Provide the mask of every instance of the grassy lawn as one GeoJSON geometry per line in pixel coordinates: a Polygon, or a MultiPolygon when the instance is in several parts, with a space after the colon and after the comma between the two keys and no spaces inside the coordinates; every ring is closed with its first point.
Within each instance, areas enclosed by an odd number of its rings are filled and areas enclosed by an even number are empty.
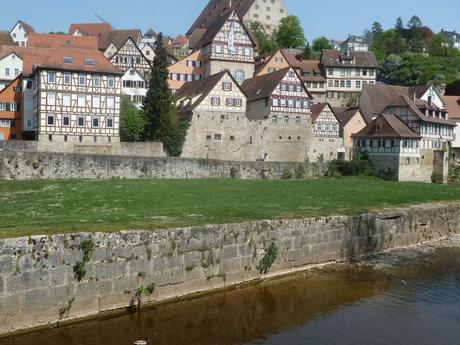
{"type": "Polygon", "coordinates": [[[362,213],[385,207],[439,201],[460,200],[460,187],[427,184],[386,182],[375,178],[355,178],[333,179],[324,178],[315,180],[285,180],[277,181],[257,180],[253,181],[216,179],[202,180],[163,180],[57,181],[0,181],[0,238],[81,231],[114,231],[130,229],[143,229],[152,230],[161,228],[220,223],[238,222],[252,220],[362,213]]]}

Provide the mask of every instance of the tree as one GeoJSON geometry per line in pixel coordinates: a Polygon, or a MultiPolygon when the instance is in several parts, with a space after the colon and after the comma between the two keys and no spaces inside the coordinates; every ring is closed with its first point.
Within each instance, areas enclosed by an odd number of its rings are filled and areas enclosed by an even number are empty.
{"type": "Polygon", "coordinates": [[[431,57],[432,56],[439,56],[439,57],[443,56],[447,56],[448,50],[446,46],[446,42],[444,37],[440,35],[434,35],[431,39],[428,46],[428,51],[431,57]]]}
{"type": "Polygon", "coordinates": [[[287,16],[281,20],[277,35],[277,41],[278,45],[282,48],[301,48],[305,47],[306,39],[304,32],[299,19],[297,16],[287,16]]]}
{"type": "Polygon", "coordinates": [[[422,23],[421,19],[417,16],[415,14],[409,21],[407,25],[408,29],[411,30],[416,30],[421,28],[423,24],[422,23]]]}
{"type": "Polygon", "coordinates": [[[379,40],[381,37],[383,33],[383,29],[382,25],[378,22],[374,22],[372,26],[371,32],[372,40],[375,41],[379,40]]]}
{"type": "Polygon", "coordinates": [[[250,22],[249,23],[249,28],[255,35],[258,41],[259,45],[259,50],[260,54],[265,54],[270,53],[274,51],[278,48],[278,46],[276,42],[269,38],[262,23],[258,21],[252,21],[250,22]]]}
{"type": "Polygon", "coordinates": [[[183,143],[185,139],[185,133],[182,126],[179,123],[174,103],[174,99],[168,84],[168,69],[167,52],[163,44],[163,35],[160,33],[155,43],[155,57],[152,65],[150,82],[146,97],[143,103],[143,109],[145,124],[144,135],[144,139],[148,141],[162,141],[169,154],[173,156],[180,156],[183,143]]]}
{"type": "Polygon", "coordinates": [[[326,37],[323,36],[313,40],[312,46],[312,50],[315,52],[317,52],[322,53],[320,52],[324,49],[333,49],[333,47],[331,43],[326,37]]]}
{"type": "Polygon", "coordinates": [[[453,96],[460,96],[460,79],[458,79],[447,85],[446,90],[446,95],[453,96]]]}
{"type": "Polygon", "coordinates": [[[302,54],[302,58],[306,60],[312,59],[312,51],[310,47],[310,45],[308,42],[302,54]]]}
{"type": "Polygon", "coordinates": [[[395,28],[396,31],[400,34],[402,34],[404,30],[404,26],[403,21],[401,17],[398,17],[394,28],[395,28]]]}
{"type": "Polygon", "coordinates": [[[141,113],[131,101],[128,96],[124,95],[123,94],[121,103],[120,124],[120,133],[121,141],[126,142],[137,142],[141,140],[143,135],[144,127],[144,119],[141,113]]]}

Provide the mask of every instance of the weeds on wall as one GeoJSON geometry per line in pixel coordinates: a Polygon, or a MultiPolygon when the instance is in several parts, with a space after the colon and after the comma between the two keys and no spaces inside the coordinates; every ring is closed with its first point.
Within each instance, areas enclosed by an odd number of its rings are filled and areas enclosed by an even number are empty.
{"type": "Polygon", "coordinates": [[[154,284],[153,282],[146,286],[140,286],[136,289],[132,298],[129,305],[128,310],[133,311],[139,310],[141,306],[143,296],[144,297],[150,297],[153,293],[156,287],[155,282],[154,284]]]}
{"type": "Polygon", "coordinates": [[[74,273],[77,280],[80,281],[84,278],[87,272],[86,271],[86,264],[90,261],[92,254],[94,250],[94,244],[93,242],[90,238],[89,240],[85,240],[80,244],[78,248],[83,251],[83,257],[81,261],[77,261],[74,267],[73,268],[74,273]]]}
{"type": "Polygon", "coordinates": [[[278,255],[278,249],[277,245],[273,242],[266,251],[264,256],[259,263],[257,267],[261,274],[266,274],[271,267],[275,261],[278,255]]]}

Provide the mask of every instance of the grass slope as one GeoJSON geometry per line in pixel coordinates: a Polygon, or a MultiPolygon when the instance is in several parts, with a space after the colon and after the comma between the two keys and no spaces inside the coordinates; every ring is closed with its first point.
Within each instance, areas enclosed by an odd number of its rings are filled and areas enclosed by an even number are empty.
{"type": "Polygon", "coordinates": [[[0,238],[81,231],[116,231],[130,229],[154,229],[252,220],[362,213],[385,207],[428,202],[460,200],[460,188],[444,185],[388,182],[373,178],[354,178],[332,179],[325,178],[314,180],[283,180],[279,181],[210,179],[206,180],[158,180],[64,181],[0,181],[0,238]]]}

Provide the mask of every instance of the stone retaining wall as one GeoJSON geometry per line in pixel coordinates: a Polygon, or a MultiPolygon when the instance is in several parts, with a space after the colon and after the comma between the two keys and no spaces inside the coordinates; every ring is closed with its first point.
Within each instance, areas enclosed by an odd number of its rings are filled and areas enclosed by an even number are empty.
{"type": "Polygon", "coordinates": [[[411,245],[460,232],[460,204],[443,205],[437,204],[405,208],[374,214],[290,220],[261,221],[238,224],[207,226],[149,232],[143,231],[45,236],[0,240],[0,334],[82,317],[95,316],[102,312],[127,308],[139,287],[154,283],[156,287],[152,295],[143,297],[144,302],[160,301],[197,292],[208,291],[262,278],[258,267],[268,248],[273,242],[278,249],[278,255],[273,265],[269,269],[269,274],[280,274],[296,270],[308,265],[346,259],[411,245]],[[94,244],[94,251],[89,253],[89,261],[83,266],[87,273],[79,283],[73,268],[83,257],[83,251],[79,245],[86,240],[94,244]]]}
{"type": "Polygon", "coordinates": [[[262,178],[273,179],[281,178],[285,172],[289,172],[294,178],[298,173],[303,177],[318,177],[326,175],[328,168],[328,163],[263,162],[240,162],[209,160],[169,158],[157,158],[99,155],[83,154],[43,153],[21,151],[21,152],[0,151],[0,179],[15,179],[19,180],[38,179],[61,179],[80,178],[97,179],[124,178],[167,178],[171,179],[204,178],[229,178],[258,179],[262,178]]]}

